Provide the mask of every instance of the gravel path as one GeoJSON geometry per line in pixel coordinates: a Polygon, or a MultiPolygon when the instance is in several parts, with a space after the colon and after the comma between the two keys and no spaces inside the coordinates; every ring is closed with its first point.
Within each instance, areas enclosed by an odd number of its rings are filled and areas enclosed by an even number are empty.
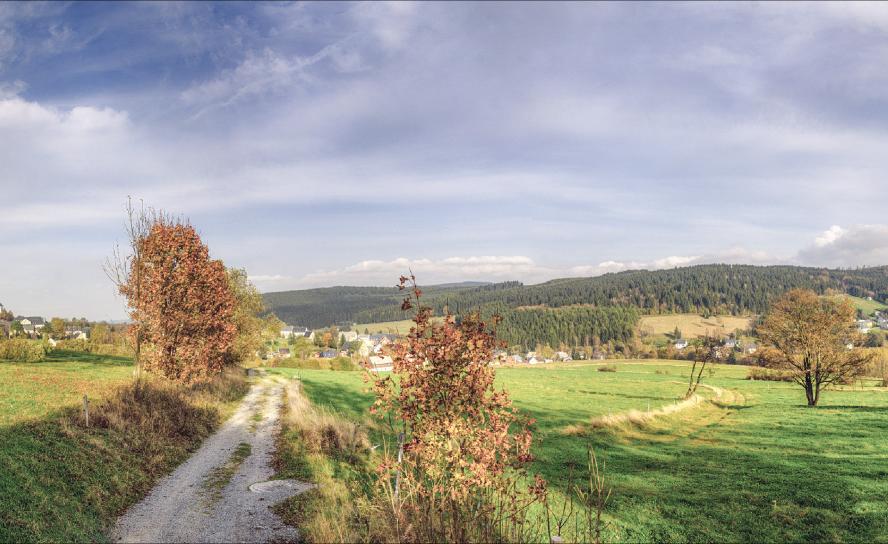
{"type": "Polygon", "coordinates": [[[267,481],[275,475],[271,464],[275,437],[280,425],[283,385],[264,375],[251,389],[236,412],[217,433],[210,437],[193,456],[157,484],[147,497],[129,509],[118,521],[110,536],[113,542],[267,542],[297,541],[298,532],[281,521],[268,507],[288,497],[310,489],[312,484],[291,480],[267,481]],[[249,444],[249,455],[238,465],[236,451],[245,452],[244,444],[249,444]]]}

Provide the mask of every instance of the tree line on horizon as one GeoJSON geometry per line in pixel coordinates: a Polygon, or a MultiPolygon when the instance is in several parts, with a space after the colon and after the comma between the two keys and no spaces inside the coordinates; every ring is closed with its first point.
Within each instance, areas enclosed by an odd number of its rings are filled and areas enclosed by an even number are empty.
{"type": "MultiPolygon", "coordinates": [[[[888,266],[845,270],[790,266],[765,266],[713,264],[654,271],[641,270],[609,274],[597,277],[559,279],[536,285],[527,285],[514,281],[477,286],[453,285],[424,287],[425,299],[436,316],[449,312],[459,317],[478,310],[487,316],[497,312],[503,319],[499,333],[511,344],[531,346],[539,343],[585,345],[587,341],[626,341],[640,316],[679,313],[696,313],[704,316],[765,314],[774,299],[792,289],[808,289],[818,294],[834,292],[883,300],[888,299],[888,266]],[[548,308],[561,308],[560,312],[543,311],[548,308]]],[[[383,322],[403,319],[396,288],[370,287],[334,287],[263,294],[266,308],[287,323],[316,328],[337,324],[383,322]]]]}

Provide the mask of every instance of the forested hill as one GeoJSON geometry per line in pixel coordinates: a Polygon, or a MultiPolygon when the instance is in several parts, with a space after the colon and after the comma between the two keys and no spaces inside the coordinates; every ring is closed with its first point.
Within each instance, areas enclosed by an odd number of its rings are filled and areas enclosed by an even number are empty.
{"type": "MultiPolygon", "coordinates": [[[[446,309],[457,315],[476,309],[497,310],[528,306],[558,307],[579,305],[636,307],[643,314],[679,313],[730,314],[763,313],[774,297],[791,288],[809,288],[821,293],[833,290],[863,297],[870,296],[879,300],[888,299],[888,267],[841,270],[790,266],[701,265],[657,271],[629,271],[588,278],[566,278],[535,285],[526,285],[516,282],[479,285],[461,284],[426,288],[426,303],[432,305],[438,314],[446,309]]],[[[266,306],[286,322],[314,327],[345,321],[362,322],[392,321],[404,318],[398,305],[402,295],[394,288],[372,288],[339,287],[265,294],[266,306]]]]}
{"type": "MultiPolygon", "coordinates": [[[[401,319],[400,307],[404,294],[396,287],[364,287],[339,286],[334,287],[266,293],[262,295],[267,309],[289,324],[314,328],[355,321],[357,316],[373,314],[391,309],[392,320],[401,319]]],[[[423,287],[423,291],[431,298],[447,293],[452,293],[477,288],[488,284],[482,282],[462,282],[423,287]]]]}

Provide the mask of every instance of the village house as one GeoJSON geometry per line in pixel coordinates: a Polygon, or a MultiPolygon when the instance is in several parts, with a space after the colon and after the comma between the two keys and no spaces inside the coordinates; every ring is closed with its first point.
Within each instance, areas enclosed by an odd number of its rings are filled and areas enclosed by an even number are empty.
{"type": "Polygon", "coordinates": [[[370,370],[375,372],[392,371],[393,369],[393,361],[391,357],[386,355],[387,356],[370,356],[369,359],[370,366],[370,370]]]}
{"type": "Polygon", "coordinates": [[[287,358],[291,357],[291,352],[289,348],[279,348],[278,352],[278,356],[282,358],[287,358]]]}
{"type": "Polygon", "coordinates": [[[857,320],[857,328],[860,333],[868,333],[873,326],[873,321],[866,319],[857,320]]]}
{"type": "Polygon", "coordinates": [[[684,339],[680,339],[675,341],[674,345],[675,349],[682,350],[688,347],[688,341],[684,339]]]}
{"type": "Polygon", "coordinates": [[[571,361],[572,357],[567,353],[563,351],[558,351],[555,355],[557,360],[564,362],[571,361]]]}
{"type": "Polygon", "coordinates": [[[89,327],[66,326],[65,331],[65,339],[82,340],[88,340],[90,331],[89,327]]]}
{"type": "Polygon", "coordinates": [[[335,358],[337,355],[337,350],[328,349],[321,352],[320,353],[320,358],[329,359],[335,358]]]}
{"type": "Polygon", "coordinates": [[[345,331],[341,333],[341,334],[346,342],[352,342],[358,339],[358,335],[357,332],[353,331],[345,331]]]}
{"type": "Polygon", "coordinates": [[[516,354],[510,356],[510,360],[512,363],[519,364],[523,363],[524,361],[523,357],[520,355],[516,354]]]}
{"type": "Polygon", "coordinates": [[[286,326],[281,329],[280,334],[281,337],[287,339],[297,337],[304,337],[310,340],[314,340],[314,332],[306,327],[296,326],[286,326]]]}
{"type": "Polygon", "coordinates": [[[757,344],[753,343],[749,343],[751,344],[746,344],[743,349],[743,351],[747,354],[753,354],[757,352],[758,348],[757,344]]]}
{"type": "Polygon", "coordinates": [[[724,340],[724,347],[732,349],[736,348],[737,344],[737,343],[736,339],[732,338],[728,338],[724,340]]]}

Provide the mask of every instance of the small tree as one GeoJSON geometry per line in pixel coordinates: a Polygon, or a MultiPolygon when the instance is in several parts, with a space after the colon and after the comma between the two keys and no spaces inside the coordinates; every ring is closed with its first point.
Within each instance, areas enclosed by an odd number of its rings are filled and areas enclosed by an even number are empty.
{"type": "Polygon", "coordinates": [[[90,341],[95,344],[110,344],[112,341],[112,336],[109,327],[106,323],[97,323],[91,328],[90,335],[90,341]]]}
{"type": "Polygon", "coordinates": [[[767,366],[790,372],[795,382],[804,388],[808,405],[816,407],[822,390],[834,384],[848,381],[862,373],[874,356],[857,347],[862,346],[862,339],[856,328],[855,309],[848,301],[829,297],[820,297],[812,291],[797,289],[788,292],[775,302],[765,320],[757,329],[765,347],[761,355],[767,366]]]}
{"type": "MultiPolygon", "coordinates": [[[[237,332],[235,339],[226,355],[229,363],[254,357],[263,345],[262,335],[264,324],[260,316],[264,310],[264,304],[261,295],[256,287],[251,283],[245,270],[241,269],[227,269],[229,288],[236,302],[233,319],[237,332]]],[[[279,328],[274,334],[279,334],[279,328]]]]}
{"type": "Polygon", "coordinates": [[[707,364],[715,362],[727,356],[728,349],[723,346],[718,338],[714,336],[708,335],[696,341],[695,342],[692,360],[692,365],[689,380],[689,386],[684,398],[689,398],[697,392],[702,376],[707,364]]]}
{"type": "Polygon", "coordinates": [[[495,370],[489,366],[494,348],[499,346],[494,333],[476,315],[463,318],[459,324],[449,314],[440,325],[431,322],[431,309],[420,304],[421,293],[412,277],[401,277],[400,287],[410,291],[401,308],[405,310],[415,309],[414,325],[405,341],[395,344],[391,351],[395,378],[371,375],[376,398],[371,411],[396,422],[404,450],[397,460],[387,457],[381,469],[383,485],[389,485],[391,473],[396,475],[393,493],[397,509],[399,492],[411,498],[406,508],[409,517],[401,530],[413,531],[408,535],[398,535],[401,540],[444,541],[490,540],[496,530],[520,522],[513,518],[526,514],[521,508],[510,510],[503,505],[515,505],[518,483],[523,477],[523,468],[530,460],[531,433],[528,426],[532,421],[520,419],[507,393],[494,389],[495,370]]]}
{"type": "Polygon", "coordinates": [[[66,332],[66,324],[64,319],[55,317],[50,320],[49,328],[49,332],[51,336],[57,339],[60,339],[64,337],[66,332]]]}
{"type": "Polygon", "coordinates": [[[222,370],[236,334],[234,315],[236,301],[231,292],[225,268],[221,261],[210,259],[208,250],[192,226],[178,222],[162,220],[155,223],[140,244],[140,258],[132,261],[133,265],[141,268],[141,272],[131,271],[130,277],[140,277],[139,287],[124,285],[121,290],[129,301],[135,325],[132,332],[135,338],[141,338],[148,344],[144,359],[145,369],[158,371],[169,378],[189,382],[203,379],[222,370]]]}

